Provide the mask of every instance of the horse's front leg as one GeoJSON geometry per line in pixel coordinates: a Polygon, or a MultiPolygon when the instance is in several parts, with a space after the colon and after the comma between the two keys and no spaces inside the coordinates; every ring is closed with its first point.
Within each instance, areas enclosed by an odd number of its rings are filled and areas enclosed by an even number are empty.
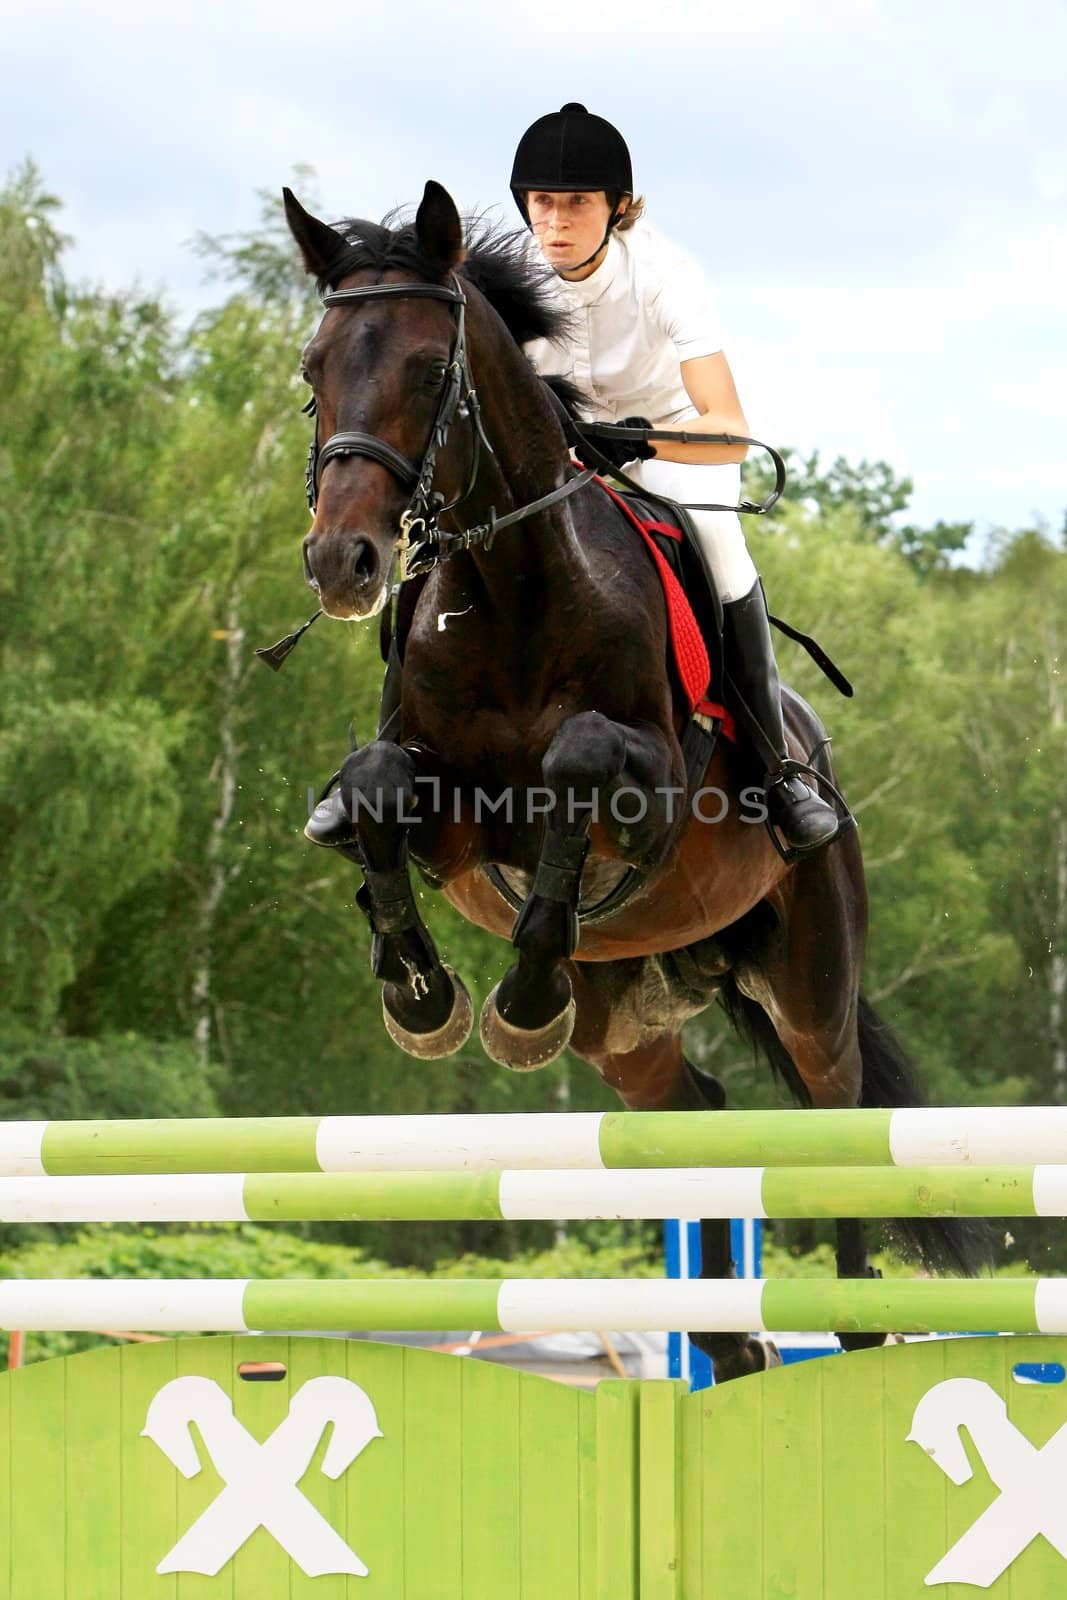
{"type": "Polygon", "coordinates": [[[625,862],[650,867],[663,855],[672,830],[678,778],[671,746],[661,729],[627,727],[592,711],[571,716],[560,725],[542,761],[542,775],[549,806],[534,880],[511,935],[519,958],[484,1002],[480,1024],[481,1041],[489,1057],[518,1071],[546,1066],[567,1046],[575,1021],[571,984],[562,964],[578,945],[578,910],[582,871],[589,848],[591,824],[596,819],[625,862]],[[611,802],[625,788],[627,805],[616,808],[611,802]]]}
{"type": "Polygon", "coordinates": [[[372,971],[383,983],[383,1014],[387,1032],[404,1051],[423,1059],[435,1059],[455,1052],[466,1043],[474,1019],[469,993],[454,971],[440,960],[434,941],[417,911],[408,864],[409,831],[416,821],[417,771],[415,758],[406,750],[387,741],[375,741],[348,756],[342,769],[340,787],[344,805],[355,826],[364,880],[356,902],[367,916],[372,930],[372,971]]]}

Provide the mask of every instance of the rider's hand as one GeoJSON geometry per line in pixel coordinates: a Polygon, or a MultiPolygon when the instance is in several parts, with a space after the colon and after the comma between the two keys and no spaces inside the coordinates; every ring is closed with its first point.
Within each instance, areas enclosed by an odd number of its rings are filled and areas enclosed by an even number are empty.
{"type": "MultiPolygon", "coordinates": [[[[622,469],[627,463],[637,460],[652,459],[656,453],[652,444],[645,440],[609,439],[598,435],[590,429],[594,443],[599,452],[616,467],[622,469]]],[[[618,426],[649,429],[653,426],[648,419],[640,416],[621,419],[618,426]]]]}

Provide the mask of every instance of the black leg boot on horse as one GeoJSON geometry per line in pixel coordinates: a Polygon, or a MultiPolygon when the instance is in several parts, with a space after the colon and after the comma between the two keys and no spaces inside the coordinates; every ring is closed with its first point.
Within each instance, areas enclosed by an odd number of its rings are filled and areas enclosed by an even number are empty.
{"type": "MultiPolygon", "coordinates": [[[[711,1359],[716,1384],[782,1365],[782,1359],[777,1346],[771,1339],[754,1334],[690,1331],[687,1335],[694,1345],[711,1359]]],[[[700,1221],[701,1280],[731,1280],[736,1278],[736,1268],[731,1249],[731,1222],[725,1219],[705,1219],[700,1221]]],[[[719,1111],[726,1107],[726,1093],[719,1080],[695,1068],[687,1059],[684,1063],[686,1108],[719,1111]]]]}
{"type": "Polygon", "coordinates": [[[334,849],[360,866],[364,881],[355,898],[372,929],[372,971],[382,982],[383,1021],[390,1036],[406,1053],[422,1059],[438,1059],[454,1053],[465,1044],[473,1026],[473,1007],[468,991],[454,970],[440,960],[434,941],[418,913],[411,882],[408,856],[410,830],[416,821],[417,769],[412,754],[387,741],[377,740],[349,755],[340,771],[340,786],[318,803],[305,828],[305,836],[314,843],[334,849]]]}
{"type": "Polygon", "coordinates": [[[625,855],[622,859],[640,865],[659,859],[674,824],[663,802],[675,773],[669,743],[654,729],[623,726],[592,710],[570,717],[559,726],[542,761],[543,794],[550,800],[534,876],[511,937],[519,958],[485,1000],[480,1021],[480,1041],[490,1058],[514,1070],[533,1070],[553,1060],[569,1042],[576,1014],[567,964],[579,944],[579,907],[583,869],[590,847],[591,824],[596,818],[625,855]],[[607,811],[614,795],[625,787],[640,802],[641,819],[623,823],[607,811]]]}
{"type": "Polygon", "coordinates": [[[745,597],[724,605],[724,643],[726,671],[743,725],[765,769],[766,802],[772,824],[778,831],[788,850],[797,856],[808,855],[824,847],[836,837],[841,824],[835,811],[802,780],[803,766],[790,757],[785,737],[780,686],[763,588],[759,580],[745,597]]]}

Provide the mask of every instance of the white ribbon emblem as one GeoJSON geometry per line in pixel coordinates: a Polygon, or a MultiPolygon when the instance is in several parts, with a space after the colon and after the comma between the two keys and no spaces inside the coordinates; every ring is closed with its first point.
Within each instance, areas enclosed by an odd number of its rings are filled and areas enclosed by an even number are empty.
{"type": "Polygon", "coordinates": [[[999,1495],[926,1576],[925,1584],[965,1583],[988,1588],[1040,1533],[1067,1560],[1067,1422],[1040,1448],[1035,1447],[1008,1419],[1006,1401],[985,1382],[967,1378],[942,1381],[926,1393],[915,1410],[909,1439],[919,1444],[954,1483],[961,1485],[974,1476],[959,1431],[965,1426],[999,1495]]]}
{"type": "Polygon", "coordinates": [[[308,1577],[339,1573],[367,1576],[368,1568],[296,1486],[309,1468],[326,1426],[334,1424],[321,1468],[328,1478],[338,1479],[373,1439],[382,1436],[372,1401],[358,1385],[338,1377],[318,1377],[305,1383],[291,1401],[289,1413],[262,1445],[234,1417],[232,1401],[215,1381],[190,1375],[167,1383],[150,1403],[143,1435],[153,1440],[185,1478],[193,1478],[202,1468],[190,1425],[196,1423],[213,1466],[227,1485],[157,1566],[157,1574],[185,1571],[215,1576],[260,1525],[266,1528],[308,1577]]]}

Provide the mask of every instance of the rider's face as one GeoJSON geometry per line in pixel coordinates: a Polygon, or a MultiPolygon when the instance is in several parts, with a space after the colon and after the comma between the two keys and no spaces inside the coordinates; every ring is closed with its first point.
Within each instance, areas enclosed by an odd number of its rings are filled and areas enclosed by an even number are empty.
{"type": "MultiPolygon", "coordinates": [[[[598,250],[606,231],[611,212],[605,192],[551,192],[532,190],[527,196],[527,206],[533,232],[548,263],[563,276],[598,250]]],[[[594,261],[582,275],[596,269],[594,261]]]]}

